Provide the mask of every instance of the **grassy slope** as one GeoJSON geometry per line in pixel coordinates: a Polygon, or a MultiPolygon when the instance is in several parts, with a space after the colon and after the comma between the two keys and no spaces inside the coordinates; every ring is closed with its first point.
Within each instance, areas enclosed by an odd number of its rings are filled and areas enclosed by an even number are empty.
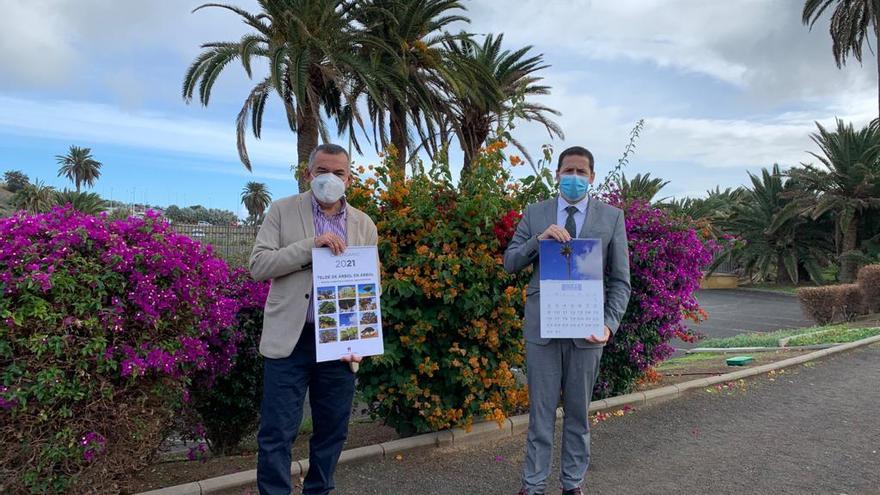
{"type": "Polygon", "coordinates": [[[727,338],[717,339],[709,339],[700,342],[700,347],[711,348],[754,347],[777,347],[780,338],[824,331],[830,331],[819,335],[790,340],[788,346],[834,343],[842,343],[854,341],[874,335],[880,334],[880,328],[855,328],[845,325],[830,325],[823,327],[816,327],[774,331],[776,332],[742,334],[727,338]]]}

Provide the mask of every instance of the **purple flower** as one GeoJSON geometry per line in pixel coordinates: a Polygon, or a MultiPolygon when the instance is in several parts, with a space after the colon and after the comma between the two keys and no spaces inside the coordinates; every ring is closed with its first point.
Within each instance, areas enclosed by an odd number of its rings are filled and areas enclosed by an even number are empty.
{"type": "Polygon", "coordinates": [[[205,443],[201,442],[195,447],[190,448],[187,454],[187,458],[191,461],[195,461],[198,460],[204,464],[207,460],[207,448],[205,443]]]}
{"type": "Polygon", "coordinates": [[[96,321],[106,330],[107,343],[95,357],[116,364],[120,376],[131,379],[157,375],[183,377],[195,374],[207,380],[230,369],[242,337],[236,323],[236,315],[243,309],[263,308],[269,283],[255,283],[243,269],[231,271],[223,260],[216,258],[208,248],[176,232],[154,211],[140,218],[112,221],[105,217],[92,217],[66,207],[36,215],[20,212],[0,220],[0,285],[6,305],[0,302],[0,309],[10,309],[14,315],[4,319],[7,327],[14,330],[16,321],[25,321],[23,331],[31,331],[28,319],[14,311],[36,297],[58,312],[73,309],[61,306],[65,294],[54,294],[53,280],[74,281],[77,290],[92,297],[100,288],[106,295],[103,301],[92,301],[101,307],[91,315],[67,314],[60,322],[74,338],[90,329],[80,327],[78,322],[96,321]],[[106,279],[108,273],[116,278],[106,279]]]}
{"type": "Polygon", "coordinates": [[[80,438],[80,445],[83,449],[83,459],[89,462],[93,461],[97,455],[103,453],[106,449],[106,438],[97,432],[90,431],[80,438]]]}
{"type": "Polygon", "coordinates": [[[14,400],[10,400],[3,396],[8,392],[8,387],[4,386],[0,386],[0,409],[7,410],[11,409],[16,406],[18,402],[14,400]]]}

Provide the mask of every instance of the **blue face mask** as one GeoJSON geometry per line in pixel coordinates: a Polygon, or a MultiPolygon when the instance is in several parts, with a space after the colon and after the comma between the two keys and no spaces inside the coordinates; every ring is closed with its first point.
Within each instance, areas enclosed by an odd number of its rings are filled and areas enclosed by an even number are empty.
{"type": "Polygon", "coordinates": [[[587,178],[579,175],[561,175],[559,189],[563,198],[570,202],[575,202],[579,201],[585,197],[590,186],[589,182],[587,178]]]}

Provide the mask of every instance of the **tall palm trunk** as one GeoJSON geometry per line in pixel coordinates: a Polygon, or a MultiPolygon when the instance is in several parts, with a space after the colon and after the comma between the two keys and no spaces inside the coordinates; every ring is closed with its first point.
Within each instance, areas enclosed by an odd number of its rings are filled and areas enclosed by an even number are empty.
{"type": "Polygon", "coordinates": [[[307,190],[309,181],[303,165],[308,162],[310,154],[318,144],[318,130],[317,113],[312,110],[310,104],[302,104],[297,107],[296,119],[297,125],[297,136],[298,168],[300,172],[297,177],[298,185],[300,192],[307,190]]]}
{"type": "Polygon", "coordinates": [[[846,229],[843,233],[842,250],[843,257],[841,261],[840,277],[840,281],[844,283],[852,283],[855,279],[857,268],[857,261],[848,255],[857,248],[858,236],[859,218],[858,213],[853,213],[848,225],[846,229]]]}
{"type": "Polygon", "coordinates": [[[782,255],[777,256],[777,270],[776,285],[790,285],[794,283],[794,281],[785,263],[782,255]]]}
{"type": "Polygon", "coordinates": [[[470,173],[473,161],[476,157],[480,148],[486,141],[489,135],[489,130],[488,125],[484,126],[478,125],[464,126],[461,138],[461,144],[464,155],[464,162],[461,176],[464,176],[470,173]]]}
{"type": "Polygon", "coordinates": [[[404,175],[407,161],[408,136],[407,135],[406,109],[404,104],[396,99],[393,99],[390,106],[390,132],[391,144],[395,147],[397,154],[394,165],[397,171],[404,175]]]}

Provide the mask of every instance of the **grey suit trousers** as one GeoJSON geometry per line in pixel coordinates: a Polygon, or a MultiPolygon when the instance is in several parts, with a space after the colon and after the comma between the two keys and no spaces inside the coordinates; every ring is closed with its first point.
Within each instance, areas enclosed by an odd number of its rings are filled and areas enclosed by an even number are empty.
{"type": "Polygon", "coordinates": [[[556,410],[561,396],[564,411],[560,479],[563,490],[569,490],[582,485],[590,459],[590,435],[588,409],[593,388],[598,374],[603,347],[578,348],[572,339],[552,339],[546,346],[526,341],[526,363],[530,405],[530,413],[522,485],[530,494],[543,493],[551,466],[556,419],[556,410]]]}

